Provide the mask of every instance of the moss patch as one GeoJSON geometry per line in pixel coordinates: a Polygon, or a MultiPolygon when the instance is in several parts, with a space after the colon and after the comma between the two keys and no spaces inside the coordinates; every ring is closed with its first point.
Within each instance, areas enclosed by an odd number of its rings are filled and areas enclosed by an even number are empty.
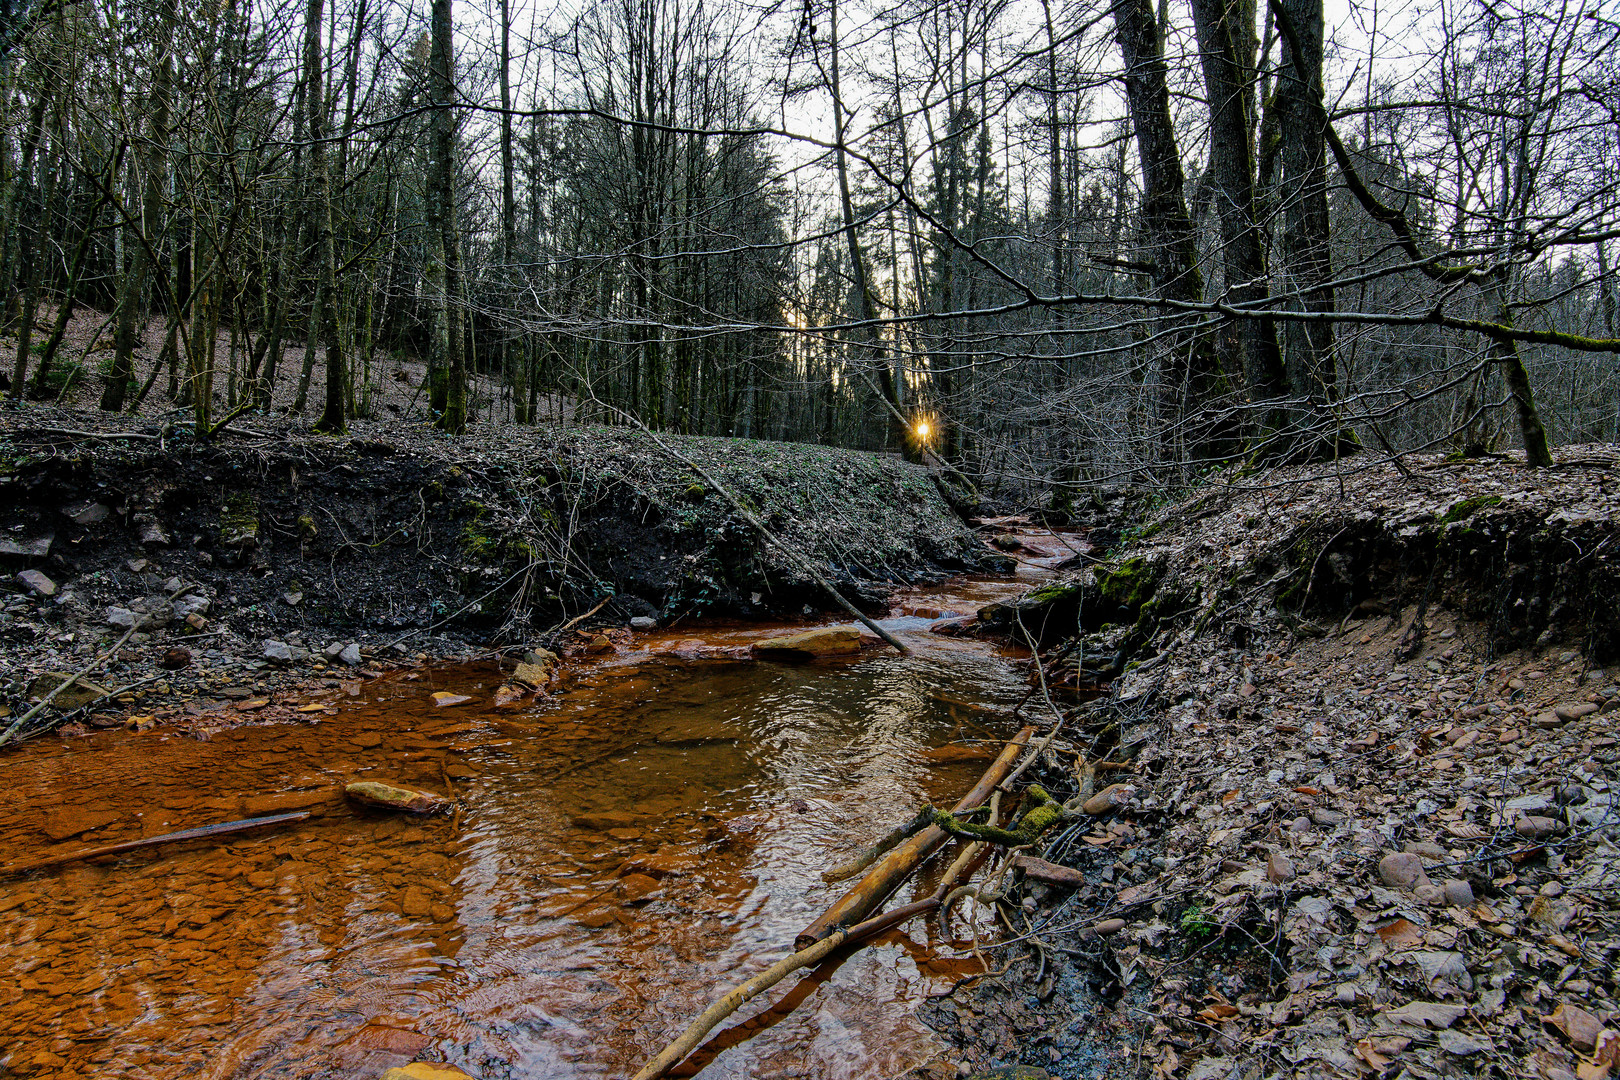
{"type": "Polygon", "coordinates": [[[1500,495],[1490,495],[1465,499],[1452,506],[1439,521],[1442,526],[1465,520],[1481,510],[1501,504],[1503,500],[1500,495]]]}
{"type": "Polygon", "coordinates": [[[1144,556],[1133,556],[1122,563],[1115,569],[1098,576],[1099,590],[1103,598],[1121,607],[1134,611],[1140,608],[1152,598],[1161,574],[1160,569],[1147,561],[1144,556]]]}

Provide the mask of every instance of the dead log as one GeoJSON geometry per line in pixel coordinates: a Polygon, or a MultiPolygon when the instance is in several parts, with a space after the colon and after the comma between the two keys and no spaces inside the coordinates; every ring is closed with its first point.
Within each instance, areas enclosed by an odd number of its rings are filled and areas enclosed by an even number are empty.
{"type": "MultiPolygon", "coordinates": [[[[930,855],[947,841],[948,833],[936,825],[930,825],[890,852],[880,860],[826,912],[797,936],[795,946],[803,950],[842,928],[858,923],[869,915],[930,855]]],[[[952,813],[957,814],[980,807],[1008,773],[1036,729],[1028,725],[1013,737],[970,792],[954,807],[952,813]]]]}
{"type": "Polygon", "coordinates": [[[0,869],[0,878],[88,859],[142,850],[167,844],[236,834],[261,828],[306,820],[312,815],[306,810],[216,824],[53,856],[32,862],[14,865],[0,869]]]}

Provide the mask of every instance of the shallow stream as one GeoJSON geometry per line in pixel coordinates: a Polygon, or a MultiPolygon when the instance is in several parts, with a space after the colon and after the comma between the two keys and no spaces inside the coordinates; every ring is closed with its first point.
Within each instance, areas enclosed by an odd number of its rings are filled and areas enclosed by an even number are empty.
{"type": "MultiPolygon", "coordinates": [[[[748,645],[783,628],[709,626],[651,634],[577,669],[559,692],[496,707],[501,671],[494,664],[395,672],[311,696],[306,722],[223,727],[201,740],[166,728],[37,742],[0,758],[0,846],[5,864],[275,811],[305,809],[312,817],[286,827],[0,879],[0,1063],[14,1075],[70,1077],[362,1078],[414,1059],[449,1061],[481,1079],[627,1076],[721,991],[792,951],[792,937],[842,892],[819,876],[927,801],[952,802],[971,785],[1010,732],[1025,678],[996,646],[928,632],[934,613],[964,613],[1023,588],[1069,551],[1058,537],[1026,537],[1048,548],[1012,581],[957,581],[904,595],[886,625],[914,648],[906,658],[885,648],[797,665],[749,659],[748,645]],[[346,805],[341,785],[365,777],[455,793],[457,815],[418,819],[346,805]],[[447,689],[472,701],[439,708],[430,695],[447,689]]],[[[793,1009],[773,1009],[710,1049],[704,1077],[884,1077],[931,1059],[941,1046],[913,1015],[916,1003],[976,969],[919,922],[797,986],[793,1009]]]]}

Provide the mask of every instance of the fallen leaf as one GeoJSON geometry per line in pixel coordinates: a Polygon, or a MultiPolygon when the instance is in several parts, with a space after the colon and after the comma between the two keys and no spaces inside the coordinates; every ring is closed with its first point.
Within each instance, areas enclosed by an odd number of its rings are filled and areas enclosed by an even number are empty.
{"type": "Polygon", "coordinates": [[[1387,924],[1377,928],[1377,933],[1385,944],[1393,948],[1419,944],[1423,941],[1421,932],[1417,926],[1404,918],[1398,918],[1387,924]]]}
{"type": "Polygon", "coordinates": [[[1470,821],[1456,821],[1447,823],[1445,827],[1447,832],[1456,837],[1463,839],[1481,839],[1489,835],[1488,831],[1470,821]]]}
{"type": "Polygon", "coordinates": [[[295,711],[304,714],[320,712],[324,712],[328,710],[329,706],[322,703],[313,703],[298,707],[295,711]]]}
{"type": "Polygon", "coordinates": [[[1595,1015],[1577,1006],[1562,1002],[1550,1015],[1542,1016],[1541,1020],[1560,1031],[1578,1053],[1589,1054],[1594,1051],[1605,1032],[1602,1024],[1595,1015]]]}
{"type": "Polygon", "coordinates": [[[1431,1002],[1415,1001],[1388,1011],[1383,1015],[1389,1020],[1417,1027],[1448,1028],[1468,1012],[1465,1006],[1431,1002]]]}
{"type": "Polygon", "coordinates": [[[1212,1024],[1221,1022],[1238,1015],[1240,1011],[1237,1007],[1227,1004],[1217,1004],[1203,1009],[1197,1014],[1198,1018],[1212,1024]]]}
{"type": "Polygon", "coordinates": [[[1371,1039],[1361,1039],[1355,1046],[1355,1055],[1366,1063],[1376,1071],[1382,1071],[1390,1066],[1392,1059],[1381,1054],[1374,1048],[1371,1039]]]}

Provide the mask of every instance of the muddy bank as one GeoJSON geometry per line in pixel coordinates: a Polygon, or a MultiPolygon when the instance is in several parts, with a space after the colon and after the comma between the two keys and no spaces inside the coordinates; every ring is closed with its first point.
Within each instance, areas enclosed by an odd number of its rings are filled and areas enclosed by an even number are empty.
{"type": "MultiPolygon", "coordinates": [[[[358,424],[340,440],[314,436],[291,423],[256,417],[206,445],[156,423],[135,426],[89,414],[37,408],[0,416],[0,556],[10,593],[0,617],[0,640],[16,677],[2,690],[15,712],[27,697],[20,676],[45,666],[73,670],[127,628],[136,631],[105,680],[148,678],[164,659],[186,679],[194,659],[214,668],[240,663],[272,680],[284,671],[373,666],[408,655],[457,656],[490,644],[520,647],[600,603],[599,624],[678,625],[703,616],[782,617],[828,607],[830,599],[692,472],[640,435],[614,429],[504,429],[451,440],[415,425],[358,424]]],[[[926,471],[896,459],[820,447],[718,439],[672,438],[667,441],[742,498],[775,533],[807,555],[856,602],[879,611],[896,586],[1009,563],[965,527],[926,471]]]]}
{"type": "Polygon", "coordinates": [[[1059,1077],[1611,1076],[1619,1054],[1620,830],[1616,608],[1615,447],[1566,448],[1558,470],[1409,457],[1407,473],[1389,465],[1331,473],[1280,472],[1202,488],[1127,531],[1127,542],[1072,578],[981,613],[979,633],[1021,633],[1043,640],[1042,665],[1064,728],[1034,776],[1061,798],[1126,783],[1120,809],[1054,830],[1036,854],[1077,874],[1069,884],[1015,874],[1000,911],[1006,942],[989,950],[1003,976],[961,988],[922,1013],[959,1051],[917,1076],[1019,1064],[1059,1077]]]}

